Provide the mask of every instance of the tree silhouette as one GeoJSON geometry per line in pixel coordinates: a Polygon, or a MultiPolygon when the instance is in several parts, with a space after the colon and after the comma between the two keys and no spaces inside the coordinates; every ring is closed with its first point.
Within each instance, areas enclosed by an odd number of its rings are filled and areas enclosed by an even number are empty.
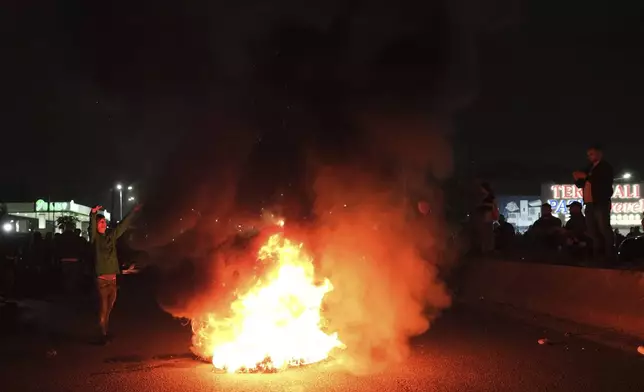
{"type": "Polygon", "coordinates": [[[57,227],[61,230],[74,230],[79,219],[73,216],[60,216],[57,220],[57,227]]]}

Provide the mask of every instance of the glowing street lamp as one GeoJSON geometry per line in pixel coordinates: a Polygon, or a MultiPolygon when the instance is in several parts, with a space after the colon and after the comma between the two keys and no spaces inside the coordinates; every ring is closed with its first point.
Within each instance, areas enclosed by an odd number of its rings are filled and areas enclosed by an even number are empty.
{"type": "Polygon", "coordinates": [[[121,184],[117,184],[116,187],[119,192],[119,220],[120,222],[123,218],[123,188],[121,184]]]}
{"type": "Polygon", "coordinates": [[[628,172],[627,172],[622,175],[618,177],[614,178],[614,180],[628,180],[632,178],[632,174],[628,172]]]}
{"type": "MultiPolygon", "coordinates": [[[[119,220],[123,220],[123,193],[125,189],[129,192],[133,191],[133,187],[134,186],[130,185],[126,187],[121,184],[122,183],[117,183],[114,189],[118,190],[119,200],[119,220]]],[[[136,199],[132,196],[129,196],[128,199],[129,202],[132,202],[136,199]]],[[[112,207],[114,208],[114,197],[113,200],[112,204],[113,203],[112,207]]]]}

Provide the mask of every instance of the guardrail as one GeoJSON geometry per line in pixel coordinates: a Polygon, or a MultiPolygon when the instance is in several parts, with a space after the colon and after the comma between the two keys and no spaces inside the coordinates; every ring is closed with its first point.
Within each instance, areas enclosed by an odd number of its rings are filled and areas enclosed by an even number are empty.
{"type": "Polygon", "coordinates": [[[462,272],[459,281],[460,290],[459,297],[465,301],[479,301],[482,297],[486,300],[510,305],[526,310],[549,315],[596,327],[613,329],[626,334],[644,339],[644,272],[638,271],[577,267],[535,263],[529,263],[487,260],[471,260],[462,272]]]}

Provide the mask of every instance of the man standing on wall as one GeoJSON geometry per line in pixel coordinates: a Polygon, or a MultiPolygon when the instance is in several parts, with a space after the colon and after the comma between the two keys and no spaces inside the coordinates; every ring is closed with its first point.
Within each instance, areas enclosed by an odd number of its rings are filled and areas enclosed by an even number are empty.
{"type": "Polygon", "coordinates": [[[611,259],[614,257],[614,240],[612,228],[610,224],[611,200],[613,192],[613,182],[614,176],[612,166],[603,159],[603,152],[601,148],[597,146],[592,146],[587,151],[587,155],[590,165],[586,171],[577,171],[572,174],[575,180],[575,185],[583,190],[583,198],[585,206],[585,213],[588,231],[593,243],[593,248],[595,257],[599,257],[603,254],[606,258],[611,259]]]}
{"type": "Polygon", "coordinates": [[[110,336],[108,333],[109,317],[117,296],[117,275],[120,274],[120,267],[117,256],[117,241],[128,229],[134,216],[140,209],[140,204],[133,208],[132,212],[119,223],[115,229],[107,230],[107,222],[104,215],[97,213],[103,207],[97,206],[92,209],[90,218],[91,222],[91,241],[95,254],[95,267],[100,304],[99,319],[101,332],[100,343],[104,344],[109,342],[110,336]]]}

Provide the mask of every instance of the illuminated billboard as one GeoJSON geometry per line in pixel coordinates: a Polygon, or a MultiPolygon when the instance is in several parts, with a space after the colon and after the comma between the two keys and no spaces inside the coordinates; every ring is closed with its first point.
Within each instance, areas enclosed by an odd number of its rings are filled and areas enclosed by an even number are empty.
{"type": "MultiPolygon", "coordinates": [[[[614,192],[612,197],[611,214],[611,225],[614,227],[625,227],[640,226],[644,210],[644,200],[641,194],[641,184],[637,183],[622,183],[614,185],[614,192]]],[[[542,199],[551,205],[553,210],[553,214],[558,216],[563,214],[567,220],[569,214],[568,207],[572,202],[577,201],[583,204],[583,190],[572,184],[549,184],[542,186],[542,199]]]]}

